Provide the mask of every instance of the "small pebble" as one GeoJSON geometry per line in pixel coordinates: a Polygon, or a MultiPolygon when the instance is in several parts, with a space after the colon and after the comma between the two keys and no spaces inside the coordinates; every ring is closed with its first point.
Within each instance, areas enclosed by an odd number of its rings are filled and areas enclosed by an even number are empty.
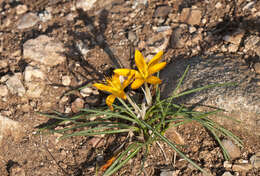
{"type": "Polygon", "coordinates": [[[235,159],[239,157],[240,157],[241,153],[240,148],[236,145],[232,142],[234,141],[228,140],[223,140],[222,143],[225,148],[229,154],[231,158],[231,159],[235,159]]]}
{"type": "Polygon", "coordinates": [[[17,6],[16,9],[16,14],[18,15],[25,14],[23,13],[27,12],[28,8],[26,5],[21,5],[21,4],[17,6]]]}
{"type": "Polygon", "coordinates": [[[224,167],[224,168],[229,169],[233,166],[232,165],[229,161],[224,161],[224,165],[223,163],[224,167]]]}
{"type": "Polygon", "coordinates": [[[28,13],[24,14],[18,22],[17,28],[20,29],[24,29],[32,27],[37,23],[38,23],[39,19],[37,15],[33,13],[29,12],[31,13],[28,13]]]}
{"type": "Polygon", "coordinates": [[[68,76],[62,76],[62,84],[65,86],[69,86],[71,82],[71,78],[68,76]]]}
{"type": "Polygon", "coordinates": [[[76,113],[80,111],[80,109],[83,109],[84,107],[84,100],[80,98],[78,98],[71,104],[71,108],[72,112],[76,113]]]}
{"type": "Polygon", "coordinates": [[[93,89],[89,87],[86,87],[80,90],[80,94],[84,97],[89,96],[93,91],[93,89]]]}
{"type": "Polygon", "coordinates": [[[250,157],[250,162],[253,166],[253,167],[258,169],[259,167],[260,169],[260,152],[250,157]]]}
{"type": "Polygon", "coordinates": [[[3,97],[8,95],[8,90],[6,86],[4,85],[0,85],[0,96],[3,97]]]}
{"type": "Polygon", "coordinates": [[[239,164],[235,164],[232,166],[232,170],[235,171],[240,172],[244,172],[248,171],[254,167],[250,164],[247,164],[241,163],[239,164]]]}
{"type": "Polygon", "coordinates": [[[190,28],[189,26],[189,31],[190,33],[194,33],[197,29],[195,27],[191,26],[190,28]]]}
{"type": "Polygon", "coordinates": [[[234,176],[229,172],[224,172],[222,176],[234,176]]]}

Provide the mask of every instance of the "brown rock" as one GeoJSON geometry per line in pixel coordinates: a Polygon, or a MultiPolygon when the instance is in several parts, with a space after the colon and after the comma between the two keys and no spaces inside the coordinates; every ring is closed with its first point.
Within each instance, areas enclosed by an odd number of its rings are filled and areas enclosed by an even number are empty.
{"type": "Polygon", "coordinates": [[[39,20],[38,16],[34,13],[30,13],[32,12],[24,14],[18,22],[17,27],[19,29],[24,29],[32,27],[39,22],[39,20]]]}
{"type": "Polygon", "coordinates": [[[25,176],[25,172],[23,168],[16,164],[16,166],[15,164],[12,168],[11,166],[10,172],[10,176],[25,176]]]}
{"type": "Polygon", "coordinates": [[[256,72],[256,73],[260,74],[260,63],[256,63],[254,64],[254,68],[256,72]]]}
{"type": "Polygon", "coordinates": [[[57,41],[53,38],[49,37],[45,35],[41,35],[35,39],[27,40],[23,46],[23,48],[24,58],[28,58],[41,63],[45,65],[52,66],[54,66],[60,64],[64,62],[66,58],[61,54],[65,52],[65,48],[64,48],[62,43],[58,41],[57,41]]]}
{"type": "Polygon", "coordinates": [[[254,167],[250,164],[245,163],[241,163],[239,164],[235,164],[232,166],[232,170],[238,172],[244,172],[248,171],[254,167]]]}
{"type": "Polygon", "coordinates": [[[8,137],[12,137],[15,141],[18,141],[23,136],[24,132],[23,126],[18,122],[10,119],[1,115],[0,116],[0,146],[1,144],[3,139],[8,137]]]}
{"type": "Polygon", "coordinates": [[[202,12],[199,10],[198,9],[184,8],[181,13],[180,20],[182,22],[187,23],[191,25],[199,25],[202,17],[202,12]]]}
{"type": "Polygon", "coordinates": [[[259,152],[254,155],[250,157],[250,162],[253,166],[253,167],[258,169],[259,167],[260,169],[260,152],[259,152]]]}
{"type": "Polygon", "coordinates": [[[172,7],[168,6],[161,6],[157,7],[156,11],[155,9],[154,17],[163,17],[163,18],[167,17],[170,12],[172,9],[172,7]]]}
{"type": "Polygon", "coordinates": [[[240,29],[239,29],[231,35],[227,35],[223,37],[224,40],[228,42],[232,43],[236,45],[239,45],[240,44],[243,37],[245,33],[245,31],[240,29]]]}
{"type": "Polygon", "coordinates": [[[227,151],[231,158],[234,159],[240,157],[241,153],[240,148],[235,145],[231,140],[223,140],[222,143],[224,147],[227,151]]]}
{"type": "Polygon", "coordinates": [[[180,27],[177,28],[175,28],[172,33],[170,40],[170,43],[171,47],[176,48],[184,48],[187,40],[187,36],[185,36],[184,31],[186,30],[180,27]]]}
{"type": "Polygon", "coordinates": [[[78,98],[72,103],[71,108],[73,113],[74,112],[75,113],[80,111],[80,109],[84,108],[84,100],[80,98],[78,98]]]}
{"type": "Polygon", "coordinates": [[[165,133],[165,136],[170,140],[176,144],[183,145],[185,144],[185,142],[181,135],[178,133],[176,127],[173,126],[173,127],[168,128],[165,133]]]}

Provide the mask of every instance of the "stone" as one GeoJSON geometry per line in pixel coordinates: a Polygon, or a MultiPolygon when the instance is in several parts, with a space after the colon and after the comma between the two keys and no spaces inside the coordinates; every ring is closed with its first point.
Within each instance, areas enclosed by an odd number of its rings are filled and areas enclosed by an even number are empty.
{"type": "Polygon", "coordinates": [[[77,0],[76,3],[76,8],[80,9],[84,9],[82,10],[87,11],[91,9],[97,0],[77,0]]]}
{"type": "Polygon", "coordinates": [[[237,51],[239,47],[238,45],[233,44],[229,44],[228,49],[229,52],[233,53],[237,52],[237,51]]]}
{"type": "Polygon", "coordinates": [[[24,80],[27,82],[29,82],[35,79],[36,77],[36,79],[38,78],[42,80],[46,79],[45,78],[45,75],[40,69],[32,67],[33,66],[28,66],[25,68],[24,75],[24,80]]]}
{"type": "Polygon", "coordinates": [[[0,85],[0,96],[3,97],[8,95],[8,90],[6,86],[4,85],[0,85]]]}
{"type": "Polygon", "coordinates": [[[223,173],[222,176],[234,176],[229,172],[227,171],[223,173]]]}
{"type": "Polygon", "coordinates": [[[260,167],[260,152],[250,157],[250,162],[253,166],[254,168],[259,169],[260,167]]]}
{"type": "Polygon", "coordinates": [[[219,1],[215,6],[218,10],[220,7],[221,9],[222,5],[219,1]]]}
{"type": "Polygon", "coordinates": [[[45,88],[45,83],[43,82],[27,82],[26,85],[27,88],[26,95],[31,98],[38,98],[42,96],[40,95],[44,92],[45,88]]]}
{"type": "Polygon", "coordinates": [[[195,27],[191,26],[189,28],[189,32],[192,33],[194,33],[197,29],[195,27]]]}
{"type": "Polygon", "coordinates": [[[222,144],[227,151],[231,158],[231,159],[235,159],[239,157],[240,157],[241,153],[240,148],[236,146],[233,142],[234,141],[228,140],[222,140],[222,144]]]}
{"type": "Polygon", "coordinates": [[[250,50],[254,51],[259,57],[260,55],[260,37],[259,37],[255,35],[253,35],[249,36],[249,37],[245,39],[244,43],[245,47],[244,52],[246,52],[250,50]]]}
{"type": "Polygon", "coordinates": [[[163,32],[171,29],[171,27],[169,26],[160,26],[156,27],[153,27],[153,30],[156,32],[163,32]]]}
{"type": "Polygon", "coordinates": [[[170,30],[168,30],[164,31],[152,36],[151,39],[150,37],[146,43],[147,44],[150,51],[154,53],[157,53],[162,50],[165,50],[169,43],[171,34],[172,32],[171,28],[170,30]]]}
{"type": "Polygon", "coordinates": [[[41,11],[43,12],[39,13],[39,18],[42,22],[46,22],[52,19],[52,16],[51,11],[44,10],[46,11],[41,11]]]}
{"type": "Polygon", "coordinates": [[[178,133],[176,127],[173,126],[169,128],[165,131],[165,137],[166,137],[171,141],[174,143],[181,145],[185,145],[185,142],[181,135],[178,133]]]}
{"type": "Polygon", "coordinates": [[[238,172],[246,172],[253,168],[254,167],[250,164],[244,163],[238,163],[240,164],[235,164],[232,166],[232,170],[238,172]]]}
{"type": "Polygon", "coordinates": [[[71,82],[71,78],[68,76],[62,76],[62,84],[65,86],[69,86],[71,82]]]}
{"type": "Polygon", "coordinates": [[[157,7],[154,13],[154,17],[159,17],[163,18],[167,17],[170,12],[171,12],[172,8],[173,7],[167,6],[161,6],[157,7]]]}
{"type": "Polygon", "coordinates": [[[25,93],[25,89],[18,75],[12,75],[14,76],[10,76],[6,82],[6,84],[8,88],[12,94],[18,94],[19,96],[23,96],[25,93]]]}
{"type": "Polygon", "coordinates": [[[80,109],[83,109],[84,107],[84,100],[80,98],[77,98],[73,103],[72,101],[71,108],[72,112],[76,113],[80,111],[80,109]]]}
{"type": "Polygon", "coordinates": [[[17,164],[16,164],[10,168],[10,175],[8,176],[26,176],[25,171],[22,167],[17,164]]]}
{"type": "Polygon", "coordinates": [[[229,35],[225,35],[223,38],[223,40],[227,41],[228,42],[236,45],[240,45],[242,39],[245,33],[245,31],[241,29],[236,30],[233,34],[229,35]]]}
{"type": "Polygon", "coordinates": [[[19,15],[26,13],[28,9],[29,8],[25,5],[20,4],[20,6],[19,4],[16,8],[16,14],[19,15]]]}
{"type": "Polygon", "coordinates": [[[93,89],[89,87],[86,87],[80,90],[80,94],[84,97],[86,97],[90,95],[92,93],[93,93],[94,90],[93,89]]]}
{"type": "Polygon", "coordinates": [[[0,145],[1,145],[5,138],[11,137],[14,141],[18,141],[23,137],[24,133],[24,129],[22,125],[18,122],[10,119],[4,116],[0,115],[0,145]]]}
{"type": "Polygon", "coordinates": [[[129,31],[128,34],[128,41],[129,39],[132,43],[133,42],[137,40],[137,36],[136,35],[133,31],[129,31]]]}
{"type": "Polygon", "coordinates": [[[212,56],[209,58],[193,57],[186,59],[180,59],[171,64],[168,64],[160,73],[160,77],[162,78],[161,91],[161,97],[165,98],[171,95],[184,71],[189,65],[189,70],[178,92],[187,91],[196,88],[202,87],[210,84],[229,83],[236,83],[239,85],[233,85],[211,88],[177,98],[174,101],[179,104],[199,105],[195,109],[202,111],[210,111],[202,105],[220,108],[226,111],[224,112],[220,112],[218,115],[208,116],[218,123],[225,126],[228,129],[233,129],[237,131],[245,132],[253,137],[259,136],[260,132],[260,126],[255,123],[259,120],[260,106],[260,90],[257,84],[257,81],[254,76],[255,73],[244,63],[242,58],[238,58],[234,59],[223,56],[212,56]],[[222,118],[224,116],[228,116],[240,121],[242,122],[237,124],[234,120],[222,118]]]}
{"type": "Polygon", "coordinates": [[[224,165],[223,163],[224,168],[229,169],[233,166],[232,165],[229,161],[224,161],[224,165]]]}
{"type": "MultiPolygon", "coordinates": [[[[6,60],[0,60],[0,68],[6,68],[8,65],[8,61],[6,60]]],[[[0,52],[1,52],[1,51],[0,50],[0,52]]]]}
{"type": "Polygon", "coordinates": [[[170,40],[170,44],[172,48],[181,48],[185,47],[185,46],[187,39],[183,34],[185,30],[183,28],[179,27],[177,28],[175,28],[172,33],[170,40]]]}
{"type": "Polygon", "coordinates": [[[202,13],[199,9],[183,8],[180,16],[180,21],[184,23],[187,23],[191,25],[199,25],[202,17],[202,13]]]}
{"type": "Polygon", "coordinates": [[[41,35],[35,39],[31,39],[25,42],[23,46],[23,51],[25,60],[26,59],[30,59],[48,66],[54,66],[63,63],[66,59],[67,58],[63,55],[61,54],[65,52],[65,49],[63,45],[60,41],[57,41],[53,38],[49,37],[45,35],[41,35]]]}
{"type": "Polygon", "coordinates": [[[162,171],[160,174],[160,176],[178,176],[180,172],[180,170],[176,170],[174,171],[162,171]]]}
{"type": "Polygon", "coordinates": [[[24,14],[20,19],[18,22],[17,27],[19,29],[24,29],[32,27],[40,21],[38,20],[40,20],[38,16],[34,13],[29,12],[29,13],[24,14]]]}
{"type": "Polygon", "coordinates": [[[256,73],[260,74],[260,63],[259,62],[254,64],[254,68],[256,73]]]}

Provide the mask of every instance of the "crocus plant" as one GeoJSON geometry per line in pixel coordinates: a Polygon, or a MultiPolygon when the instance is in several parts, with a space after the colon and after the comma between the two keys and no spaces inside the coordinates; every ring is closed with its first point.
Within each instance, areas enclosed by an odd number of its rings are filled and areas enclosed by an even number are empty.
{"type": "MultiPolygon", "coordinates": [[[[226,129],[207,117],[220,111],[218,110],[207,112],[198,112],[185,107],[184,105],[179,105],[174,102],[174,99],[182,96],[213,87],[230,85],[230,83],[208,85],[183,92],[177,91],[180,87],[188,71],[188,67],[184,73],[172,94],[167,99],[161,99],[159,85],[162,82],[160,78],[153,75],[166,67],[166,62],[162,62],[163,51],[158,52],[151,60],[145,58],[138,49],[135,52],[135,62],[137,69],[120,68],[115,70],[111,78],[106,78],[106,83],[94,83],[93,87],[111,94],[106,97],[106,104],[110,107],[88,108],[82,109],[80,114],[64,116],[60,113],[56,113],[56,115],[42,114],[51,118],[58,119],[58,125],[63,124],[63,129],[53,130],[53,125],[46,128],[64,135],[60,138],[75,136],[88,136],[105,135],[121,133],[126,134],[125,142],[120,145],[117,150],[111,154],[105,163],[99,167],[99,171],[106,175],[111,175],[121,168],[131,159],[139,153],[144,151],[144,159],[149,152],[149,148],[153,142],[160,146],[159,142],[164,142],[170,147],[179,155],[186,160],[203,173],[207,174],[201,167],[191,160],[181,151],[180,146],[171,141],[163,135],[168,128],[173,126],[177,127],[184,124],[196,122],[208,130],[219,144],[222,149],[225,158],[229,160],[229,155],[220,140],[220,135],[230,138],[235,141],[238,145],[242,146],[242,141],[226,129]],[[130,95],[125,89],[129,84],[133,90],[141,88],[145,97],[142,102],[134,102],[130,95]],[[154,96],[151,95],[151,86],[155,87],[156,91],[154,96]],[[72,127],[64,127],[67,121],[71,121],[72,127]],[[118,103],[114,102],[118,99],[118,103]],[[91,120],[94,116],[95,120],[91,120]]],[[[140,173],[145,168],[140,167],[140,173]]],[[[163,148],[159,147],[163,152],[163,148]]]]}
{"type": "Polygon", "coordinates": [[[147,107],[142,105],[142,110],[132,101],[130,97],[126,96],[126,95],[123,89],[131,83],[131,88],[136,89],[140,88],[144,84],[146,89],[143,89],[148,107],[152,105],[152,99],[151,92],[148,86],[148,83],[154,85],[160,84],[162,81],[157,77],[152,75],[154,74],[162,69],[166,66],[166,62],[160,62],[161,58],[162,60],[163,51],[158,52],[150,61],[144,57],[140,51],[136,49],[135,54],[135,62],[138,70],[128,69],[127,68],[117,69],[114,70],[114,74],[111,79],[107,79],[107,85],[96,83],[93,86],[100,90],[108,92],[113,94],[107,97],[106,102],[112,111],[113,109],[112,104],[116,98],[125,99],[127,98],[129,102],[133,107],[138,116],[144,118],[147,107]],[[120,82],[120,76],[127,78],[122,82],[120,82]]]}

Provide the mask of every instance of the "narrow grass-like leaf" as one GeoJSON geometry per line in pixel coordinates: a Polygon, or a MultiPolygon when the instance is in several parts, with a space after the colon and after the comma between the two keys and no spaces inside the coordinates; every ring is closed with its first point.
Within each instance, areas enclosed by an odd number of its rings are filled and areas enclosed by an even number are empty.
{"type": "Polygon", "coordinates": [[[204,170],[190,159],[177,148],[175,144],[174,144],[165,137],[158,132],[158,131],[153,128],[148,124],[146,122],[142,121],[143,124],[156,135],[162,139],[164,141],[182,157],[190,163],[196,168],[202,172],[207,174],[204,170]]]}
{"type": "Polygon", "coordinates": [[[110,171],[109,173],[104,174],[104,176],[109,176],[116,172],[117,171],[131,159],[138,153],[141,148],[142,148],[143,144],[138,144],[136,148],[134,148],[134,151],[133,151],[129,154],[125,160],[124,160],[110,171]]]}
{"type": "Polygon", "coordinates": [[[134,148],[136,148],[138,143],[133,143],[129,145],[126,150],[123,151],[117,158],[113,163],[106,171],[104,174],[104,175],[109,174],[114,174],[110,172],[113,170],[111,169],[114,169],[124,156],[126,156],[129,152],[131,150],[134,148]]]}

